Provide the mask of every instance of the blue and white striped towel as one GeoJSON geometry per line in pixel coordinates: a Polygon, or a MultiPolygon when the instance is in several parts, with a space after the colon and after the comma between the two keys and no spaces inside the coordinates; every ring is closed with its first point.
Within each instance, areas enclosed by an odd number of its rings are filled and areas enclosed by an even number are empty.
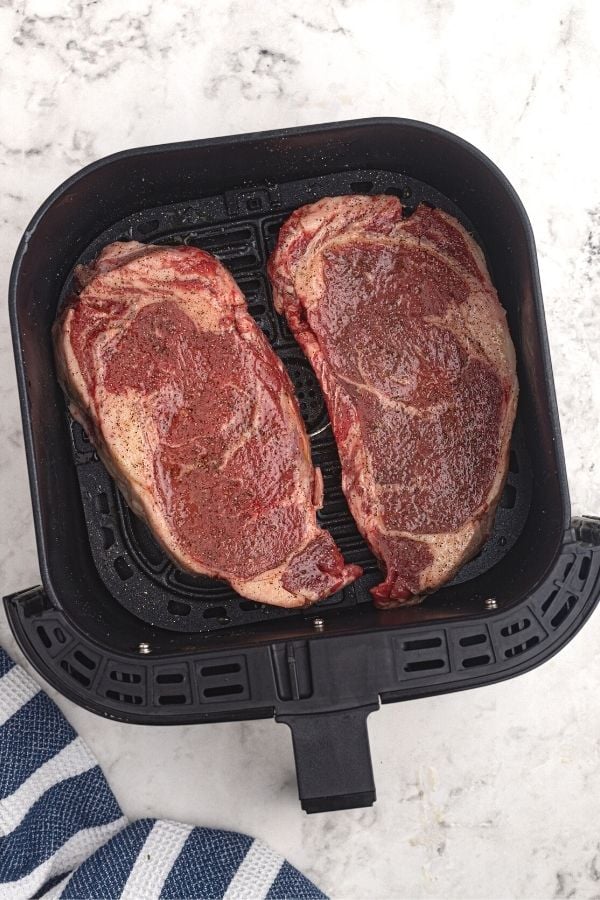
{"type": "Polygon", "coordinates": [[[259,841],[238,833],[193,827],[169,821],[145,819],[128,824],[94,758],[54,704],[22,669],[0,650],[0,900],[23,900],[35,897],[54,898],[151,900],[155,898],[226,898],[232,900],[291,898],[321,898],[325,895],[281,857],[259,841]]]}

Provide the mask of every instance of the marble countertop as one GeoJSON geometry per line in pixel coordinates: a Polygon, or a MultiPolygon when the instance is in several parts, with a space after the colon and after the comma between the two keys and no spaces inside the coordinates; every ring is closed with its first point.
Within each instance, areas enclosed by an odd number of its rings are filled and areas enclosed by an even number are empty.
{"type": "MultiPolygon", "coordinates": [[[[63,178],[95,159],[125,147],[374,115],[406,116],[435,123],[461,135],[489,155],[512,181],[528,210],[536,236],[573,508],[576,513],[600,513],[600,181],[597,95],[600,72],[600,6],[592,0],[510,0],[496,5],[464,0],[312,0],[279,2],[118,0],[4,0],[0,2],[2,235],[0,275],[4,297],[16,243],[38,205],[63,178]]],[[[308,817],[298,808],[289,730],[270,721],[177,728],[142,728],[104,721],[58,697],[59,705],[96,753],[127,816],[158,816],[247,831],[264,839],[302,869],[334,898],[590,898],[600,896],[600,835],[597,828],[600,791],[600,614],[557,656],[531,674],[489,688],[386,707],[371,717],[369,727],[379,800],[373,809],[308,817]]],[[[39,582],[6,304],[0,311],[0,464],[3,512],[0,523],[0,575],[3,594],[39,582]]],[[[0,643],[20,658],[2,617],[0,643]]]]}

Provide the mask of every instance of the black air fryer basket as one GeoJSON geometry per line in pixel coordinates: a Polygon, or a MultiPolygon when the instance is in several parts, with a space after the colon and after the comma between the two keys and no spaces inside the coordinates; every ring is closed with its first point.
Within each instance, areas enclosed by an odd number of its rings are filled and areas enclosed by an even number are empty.
{"type": "Polygon", "coordinates": [[[44,204],[25,233],[12,270],[10,309],[43,586],[4,598],[10,623],[24,654],[49,683],[77,703],[101,715],[132,723],[181,724],[273,717],[292,729],[300,798],[307,812],[371,805],[375,797],[365,719],[379,704],[488,684],[533,668],[561,648],[589,616],[600,595],[600,521],[571,518],[533,237],[522,204],[500,171],[482,154],[456,136],[422,123],[398,119],[375,119],[124,151],[87,167],[60,187],[44,204]],[[490,540],[454,581],[416,607],[375,611],[368,590],[381,576],[348,511],[340,486],[340,466],[320,389],[310,367],[272,304],[264,266],[281,224],[292,210],[325,195],[392,193],[410,208],[424,200],[459,217],[481,244],[508,318],[517,353],[520,397],[507,483],[490,540]],[[49,332],[75,263],[90,261],[105,244],[118,239],[193,244],[216,254],[234,274],[256,319],[283,360],[293,380],[312,442],[313,459],[325,476],[325,502],[319,521],[332,532],[347,561],[361,563],[366,575],[340,593],[305,611],[271,608],[240,598],[223,583],[182,573],[164,555],[145,526],[128,509],[80,427],[69,418],[55,375],[49,332]]]}

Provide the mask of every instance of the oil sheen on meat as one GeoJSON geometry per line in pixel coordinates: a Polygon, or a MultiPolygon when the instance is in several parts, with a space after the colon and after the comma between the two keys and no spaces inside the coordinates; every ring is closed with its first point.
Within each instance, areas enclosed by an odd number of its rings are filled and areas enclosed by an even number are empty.
{"type": "Polygon", "coordinates": [[[129,242],[108,245],[92,265],[78,269],[79,289],[65,307],[55,325],[54,336],[59,377],[70,402],[71,412],[82,424],[133,510],[144,519],[169,556],[186,571],[226,579],[239,594],[257,601],[288,607],[308,605],[342,588],[362,572],[357,566],[346,566],[330,535],[316,525],[316,511],[322,503],[321,473],[312,466],[308,440],[288,374],[247,310],[245,299],[227,270],[210,254],[192,247],[162,247],[129,242]]]}
{"type": "Polygon", "coordinates": [[[423,205],[406,217],[399,199],[388,196],[326,198],[294,212],[282,227],[269,267],[276,307],[283,313],[316,372],[323,389],[342,462],[343,488],[357,525],[386,570],[386,579],[372,590],[377,605],[384,607],[410,602],[444,584],[479,550],[489,533],[506,477],[510,439],[518,395],[514,352],[505,317],[478,245],[454,217],[423,205]]]}

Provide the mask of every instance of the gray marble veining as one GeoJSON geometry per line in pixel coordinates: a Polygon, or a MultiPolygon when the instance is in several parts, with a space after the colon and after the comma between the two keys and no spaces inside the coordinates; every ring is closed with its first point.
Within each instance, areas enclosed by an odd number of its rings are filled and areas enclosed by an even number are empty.
{"type": "MultiPolygon", "coordinates": [[[[591,0],[511,0],[495,5],[465,0],[339,0],[272,3],[219,0],[131,0],[125,5],[114,0],[0,0],[0,186],[2,190],[0,266],[4,295],[16,243],[36,208],[59,182],[95,158],[131,146],[371,115],[399,115],[430,121],[463,135],[495,160],[514,184],[528,210],[536,237],[574,512],[600,513],[600,181],[597,94],[600,72],[600,6],[591,0]]],[[[557,658],[526,676],[491,688],[388,707],[371,717],[370,730],[379,801],[373,809],[305,818],[297,804],[288,729],[266,722],[150,730],[102,721],[60,698],[60,704],[98,756],[128,816],[154,815],[245,830],[262,837],[300,866],[335,898],[590,898],[600,896],[600,839],[597,828],[600,787],[600,620],[596,616],[557,658]]],[[[0,578],[4,593],[39,581],[6,305],[0,312],[0,462],[3,514],[0,520],[0,578]]],[[[0,643],[19,656],[2,618],[0,643]]]]}

